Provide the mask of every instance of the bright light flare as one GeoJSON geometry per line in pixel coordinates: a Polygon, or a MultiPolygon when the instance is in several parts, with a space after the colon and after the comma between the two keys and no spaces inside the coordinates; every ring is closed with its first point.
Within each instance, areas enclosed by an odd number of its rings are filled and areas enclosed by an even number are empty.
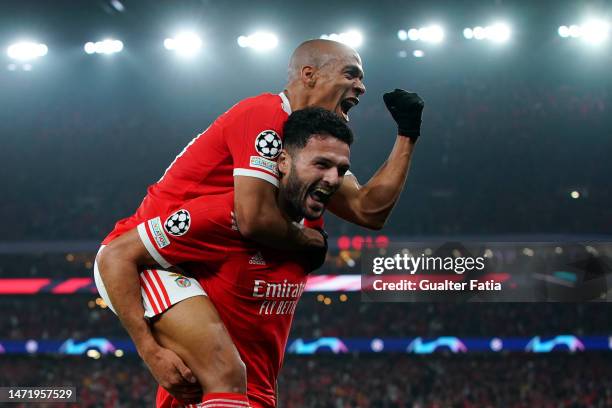
{"type": "Polygon", "coordinates": [[[168,50],[176,52],[177,55],[189,57],[194,55],[198,53],[202,47],[202,40],[197,34],[189,32],[178,33],[174,38],[166,38],[164,41],[164,47],[168,50]]]}
{"type": "MultiPolygon", "coordinates": [[[[362,33],[357,30],[350,30],[346,32],[326,34],[321,35],[320,39],[326,39],[339,42],[347,45],[353,48],[359,48],[363,43],[363,37],[362,33]]],[[[398,33],[398,38],[401,39],[399,31],[398,33]]]]}
{"type": "Polygon", "coordinates": [[[95,42],[87,42],[84,46],[84,51],[88,54],[104,54],[108,55],[120,52],[122,51],[124,47],[122,41],[110,39],[106,39],[101,41],[95,42]]]}
{"type": "Polygon", "coordinates": [[[558,28],[558,33],[561,38],[580,38],[587,43],[594,45],[596,45],[606,41],[609,36],[610,28],[610,24],[605,21],[597,19],[593,19],[587,21],[581,25],[573,24],[569,26],[563,25],[558,28]]]}
{"type": "Polygon", "coordinates": [[[475,39],[476,40],[487,40],[498,43],[502,43],[506,42],[510,39],[512,31],[509,25],[503,22],[499,22],[484,27],[480,26],[470,27],[464,29],[463,32],[464,37],[469,40],[475,39]]]}
{"type": "Polygon", "coordinates": [[[257,32],[247,36],[242,36],[238,37],[237,41],[239,46],[243,48],[251,48],[257,51],[267,51],[273,49],[277,47],[279,42],[278,38],[275,34],[268,32],[257,32]]]}
{"type": "Polygon", "coordinates": [[[510,27],[506,24],[502,23],[496,23],[496,24],[486,27],[485,30],[487,38],[495,42],[505,42],[509,40],[511,33],[510,27]]]}
{"type": "Polygon", "coordinates": [[[581,27],[581,36],[584,41],[591,44],[598,44],[604,42],[608,37],[610,28],[608,23],[604,21],[600,20],[591,20],[584,23],[581,27]]]}
{"type": "Polygon", "coordinates": [[[566,38],[570,36],[569,29],[570,28],[564,25],[563,25],[558,28],[558,35],[563,38],[566,38]]]}
{"type": "Polygon", "coordinates": [[[40,43],[28,42],[21,42],[10,45],[7,49],[7,55],[12,59],[19,61],[28,61],[44,56],[48,53],[48,47],[44,44],[40,43]]]}
{"type": "Polygon", "coordinates": [[[577,25],[573,24],[575,25],[572,25],[568,28],[569,36],[575,38],[576,38],[580,37],[581,33],[581,27],[577,25]]]}
{"type": "Polygon", "coordinates": [[[433,25],[419,28],[411,28],[407,34],[408,38],[412,41],[421,41],[431,43],[439,43],[443,41],[444,37],[444,31],[442,27],[438,25],[433,25]]]}

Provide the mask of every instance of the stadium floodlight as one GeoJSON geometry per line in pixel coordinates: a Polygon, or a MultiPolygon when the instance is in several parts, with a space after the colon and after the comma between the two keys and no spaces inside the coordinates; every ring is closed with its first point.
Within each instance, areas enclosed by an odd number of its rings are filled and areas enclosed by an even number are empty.
{"type": "Polygon", "coordinates": [[[424,51],[420,50],[414,50],[413,52],[413,56],[417,58],[421,58],[424,57],[425,54],[424,51]]]}
{"type": "Polygon", "coordinates": [[[192,56],[198,53],[202,46],[202,41],[200,37],[196,34],[191,32],[183,32],[178,34],[172,38],[166,38],[164,41],[164,47],[168,50],[176,52],[177,55],[188,57],[192,56]]]}
{"type": "Polygon", "coordinates": [[[493,42],[502,43],[507,42],[511,36],[511,29],[509,25],[503,22],[499,22],[484,27],[480,26],[476,26],[472,28],[469,27],[464,29],[463,34],[466,39],[471,40],[473,39],[478,40],[488,40],[493,42]]]}
{"type": "Polygon", "coordinates": [[[496,23],[492,25],[485,28],[485,32],[488,39],[492,41],[501,43],[502,42],[506,42],[510,37],[511,32],[510,28],[507,24],[503,23],[496,23]]]}
{"type": "Polygon", "coordinates": [[[237,40],[239,46],[243,48],[251,48],[257,51],[265,51],[273,49],[277,47],[279,42],[278,38],[275,34],[268,32],[263,32],[259,31],[247,36],[241,35],[237,40]]]}
{"type": "Polygon", "coordinates": [[[402,41],[406,41],[408,38],[408,34],[406,30],[399,30],[397,34],[399,40],[402,41]]]}
{"type": "Polygon", "coordinates": [[[419,29],[420,35],[422,40],[426,42],[435,43],[440,43],[444,38],[444,32],[441,26],[435,25],[419,29]]]}
{"type": "MultiPolygon", "coordinates": [[[[353,48],[357,48],[361,46],[363,42],[363,36],[361,32],[357,30],[349,30],[349,31],[338,33],[325,34],[321,35],[320,39],[326,39],[343,43],[353,48]]],[[[398,37],[401,35],[398,31],[398,37]]]]}
{"type": "Polygon", "coordinates": [[[44,56],[48,53],[48,48],[45,44],[32,42],[27,42],[23,41],[25,42],[20,42],[10,45],[7,50],[7,55],[12,59],[19,61],[28,61],[44,56]]]}
{"type": "Polygon", "coordinates": [[[569,27],[564,25],[558,27],[558,35],[563,38],[566,38],[570,36],[569,27]]]}
{"type": "Polygon", "coordinates": [[[419,39],[419,30],[415,28],[411,28],[408,32],[408,38],[412,41],[418,41],[419,39]]]}
{"type": "Polygon", "coordinates": [[[439,43],[443,41],[444,37],[444,31],[441,26],[437,25],[432,25],[418,28],[411,28],[408,32],[408,38],[412,41],[421,41],[431,43],[439,43]]]}
{"type": "Polygon", "coordinates": [[[594,45],[600,44],[608,38],[610,30],[610,24],[605,21],[597,19],[592,19],[585,22],[581,25],[573,24],[569,26],[563,25],[558,28],[558,34],[563,38],[580,38],[587,43],[594,45]]]}
{"type": "Polygon", "coordinates": [[[484,28],[480,26],[476,26],[473,30],[473,38],[477,40],[481,40],[485,39],[485,28],[484,28]]]}
{"type": "Polygon", "coordinates": [[[577,25],[574,24],[569,27],[569,33],[570,37],[575,38],[576,38],[580,37],[581,33],[581,27],[577,25]]]}
{"type": "Polygon", "coordinates": [[[608,23],[602,20],[594,19],[586,22],[581,26],[581,36],[584,41],[591,44],[598,44],[604,42],[608,37],[610,28],[608,23]]]}
{"type": "Polygon", "coordinates": [[[91,54],[90,55],[95,53],[95,43],[93,42],[87,42],[84,46],[84,50],[87,54],[91,54]]]}
{"type": "Polygon", "coordinates": [[[120,52],[122,51],[124,47],[122,41],[110,39],[106,39],[101,41],[95,42],[88,42],[84,45],[84,49],[87,54],[104,54],[108,55],[120,52]]]}

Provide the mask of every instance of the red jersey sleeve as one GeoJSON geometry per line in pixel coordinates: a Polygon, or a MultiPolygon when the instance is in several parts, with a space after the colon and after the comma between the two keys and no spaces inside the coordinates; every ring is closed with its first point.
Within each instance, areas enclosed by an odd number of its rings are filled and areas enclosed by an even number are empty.
{"type": "Polygon", "coordinates": [[[165,268],[188,262],[217,262],[224,259],[228,251],[240,237],[239,233],[232,227],[232,218],[233,194],[225,194],[218,196],[202,196],[185,203],[177,210],[168,214],[161,214],[138,225],[137,230],[140,238],[148,251],[158,264],[165,268]]]}
{"type": "Polygon", "coordinates": [[[228,135],[226,139],[233,161],[234,166],[233,175],[256,177],[267,181],[278,187],[279,176],[276,161],[282,150],[282,128],[288,116],[282,107],[282,99],[277,95],[270,95],[270,100],[263,101],[248,107],[237,117],[232,120],[239,121],[232,127],[237,130],[234,134],[228,135]]]}

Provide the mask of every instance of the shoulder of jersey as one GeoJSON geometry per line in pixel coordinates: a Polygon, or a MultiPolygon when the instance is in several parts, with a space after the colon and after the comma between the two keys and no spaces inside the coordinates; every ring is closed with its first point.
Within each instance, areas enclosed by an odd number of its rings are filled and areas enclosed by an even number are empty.
{"type": "Polygon", "coordinates": [[[264,93],[257,96],[250,97],[243,100],[236,105],[236,106],[247,110],[252,109],[270,109],[270,111],[282,110],[281,100],[278,94],[264,93]]]}

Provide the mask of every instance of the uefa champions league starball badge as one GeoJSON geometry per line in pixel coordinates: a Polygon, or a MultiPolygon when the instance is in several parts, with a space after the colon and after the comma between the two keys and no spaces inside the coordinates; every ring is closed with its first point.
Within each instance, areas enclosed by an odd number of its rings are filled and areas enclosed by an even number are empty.
{"type": "Polygon", "coordinates": [[[282,149],[282,142],[279,136],[275,131],[271,130],[265,130],[258,135],[255,142],[255,147],[260,156],[269,159],[274,159],[278,157],[282,149]]]}
{"type": "Polygon", "coordinates": [[[188,230],[190,226],[190,215],[188,211],[184,209],[181,209],[169,216],[165,222],[164,227],[166,231],[170,234],[174,236],[181,236],[185,234],[188,230]]]}

